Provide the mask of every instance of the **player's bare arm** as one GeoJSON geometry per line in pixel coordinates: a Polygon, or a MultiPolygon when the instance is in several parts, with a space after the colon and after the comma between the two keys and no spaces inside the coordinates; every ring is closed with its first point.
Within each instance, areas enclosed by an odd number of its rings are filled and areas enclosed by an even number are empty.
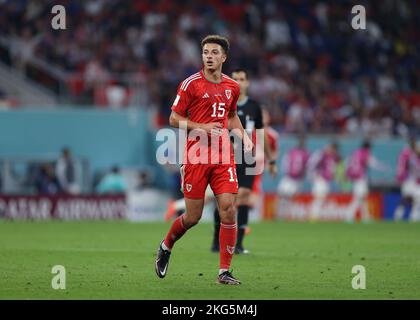
{"type": "Polygon", "coordinates": [[[238,116],[236,110],[231,110],[229,113],[228,117],[229,123],[229,127],[235,134],[236,135],[242,139],[244,144],[244,151],[247,152],[251,151],[253,149],[253,145],[252,141],[244,129],[238,116]]]}

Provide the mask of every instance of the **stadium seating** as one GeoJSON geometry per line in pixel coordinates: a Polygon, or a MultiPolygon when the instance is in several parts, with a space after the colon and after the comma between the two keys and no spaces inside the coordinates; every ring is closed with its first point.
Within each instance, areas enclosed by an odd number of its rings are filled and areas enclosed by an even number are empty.
{"type": "Polygon", "coordinates": [[[279,131],[292,132],[302,130],[319,133],[355,133],[404,136],[418,132],[420,118],[418,93],[420,84],[419,75],[416,70],[419,63],[415,2],[405,2],[396,6],[394,1],[385,1],[379,8],[366,4],[368,23],[366,30],[352,30],[350,22],[351,2],[327,2],[312,3],[304,1],[211,1],[186,3],[182,1],[112,1],[108,2],[75,0],[67,3],[67,31],[55,31],[44,17],[50,15],[51,1],[36,2],[22,0],[1,2],[0,7],[0,59],[56,92],[61,101],[74,103],[108,105],[112,103],[103,97],[107,86],[117,84],[126,88],[130,94],[124,98],[123,105],[157,108],[166,120],[177,83],[201,66],[199,40],[208,33],[219,33],[229,36],[231,43],[231,51],[225,72],[239,65],[250,70],[252,77],[251,93],[270,109],[273,122],[279,131]],[[305,117],[298,116],[304,111],[305,117]]]}

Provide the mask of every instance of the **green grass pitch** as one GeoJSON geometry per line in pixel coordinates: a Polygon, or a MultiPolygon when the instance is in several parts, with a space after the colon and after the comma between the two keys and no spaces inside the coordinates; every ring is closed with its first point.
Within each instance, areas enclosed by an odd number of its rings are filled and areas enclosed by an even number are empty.
{"type": "Polygon", "coordinates": [[[136,223],[111,221],[47,222],[15,222],[2,220],[0,224],[0,299],[216,299],[420,299],[420,224],[382,222],[365,224],[268,222],[251,224],[251,233],[244,241],[251,254],[234,256],[232,266],[234,273],[242,282],[242,286],[223,286],[215,283],[218,266],[218,254],[209,252],[213,225],[206,223],[201,223],[189,231],[174,247],[166,279],[158,279],[154,270],[155,254],[159,243],[169,228],[169,223],[136,223]],[[66,272],[66,290],[54,290],[51,286],[52,275],[51,270],[54,265],[64,265],[66,272]],[[366,270],[366,289],[354,290],[351,285],[353,276],[352,269],[353,265],[363,265],[366,270]]]}

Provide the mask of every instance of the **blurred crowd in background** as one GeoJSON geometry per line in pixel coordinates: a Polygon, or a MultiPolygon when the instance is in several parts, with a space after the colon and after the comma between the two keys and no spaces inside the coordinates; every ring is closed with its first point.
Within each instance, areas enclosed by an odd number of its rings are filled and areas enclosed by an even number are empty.
{"type": "Polygon", "coordinates": [[[23,170],[19,170],[21,166],[17,165],[7,166],[7,170],[0,170],[0,195],[3,190],[4,184],[3,179],[14,184],[18,184],[17,188],[10,193],[34,194],[49,195],[69,195],[92,194],[121,194],[126,192],[135,190],[139,191],[154,186],[153,175],[148,170],[132,170],[128,171],[116,164],[104,170],[95,171],[89,181],[84,178],[91,172],[85,172],[80,157],[74,157],[71,148],[64,146],[58,158],[49,160],[45,160],[29,161],[23,165],[23,170]],[[5,172],[9,177],[7,178],[2,176],[5,172]]]}
{"type": "Polygon", "coordinates": [[[34,0],[1,0],[0,5],[0,59],[38,82],[67,95],[72,103],[99,105],[120,101],[119,105],[151,108],[158,111],[158,125],[166,125],[177,86],[183,79],[201,68],[200,40],[207,34],[215,33],[227,36],[231,43],[231,50],[223,72],[227,73],[234,68],[243,67],[249,70],[251,81],[250,94],[261,102],[270,111],[273,126],[280,132],[291,132],[359,134],[374,136],[406,136],[420,133],[420,13],[418,1],[356,1],[366,8],[367,25],[365,30],[354,30],[351,26],[351,8],[355,3],[351,1],[258,0],[254,1],[218,0],[195,1],[175,0],[152,1],[148,0],[64,0],[59,2],[66,7],[66,30],[52,30],[51,25],[51,9],[56,1],[34,0]]]}

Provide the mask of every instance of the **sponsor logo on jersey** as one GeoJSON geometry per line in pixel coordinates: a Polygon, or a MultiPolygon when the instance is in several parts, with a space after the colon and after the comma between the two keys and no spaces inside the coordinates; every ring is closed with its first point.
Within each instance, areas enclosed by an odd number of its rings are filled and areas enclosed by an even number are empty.
{"type": "Polygon", "coordinates": [[[229,89],[230,90],[225,90],[225,92],[227,99],[230,99],[231,97],[231,93],[233,92],[229,89]]]}
{"type": "Polygon", "coordinates": [[[210,97],[207,92],[203,95],[202,99],[203,98],[210,98],[210,97]]]}

